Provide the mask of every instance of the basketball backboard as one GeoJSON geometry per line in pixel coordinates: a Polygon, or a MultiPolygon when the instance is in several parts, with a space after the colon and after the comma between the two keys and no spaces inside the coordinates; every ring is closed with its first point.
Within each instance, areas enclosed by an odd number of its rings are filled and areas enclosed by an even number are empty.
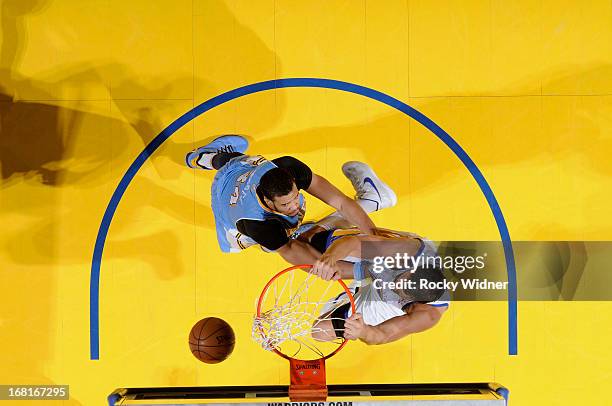
{"type": "Polygon", "coordinates": [[[328,396],[326,402],[290,402],[288,395],[288,386],[232,386],[198,387],[134,388],[117,388],[108,398],[109,406],[132,405],[231,405],[246,403],[252,406],[427,406],[507,406],[509,390],[496,383],[430,383],[428,384],[370,384],[328,385],[328,396]]]}

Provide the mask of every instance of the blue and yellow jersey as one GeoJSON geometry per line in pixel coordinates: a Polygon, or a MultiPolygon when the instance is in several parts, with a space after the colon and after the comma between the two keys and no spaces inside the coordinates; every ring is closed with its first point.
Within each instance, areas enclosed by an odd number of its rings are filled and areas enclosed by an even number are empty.
{"type": "Polygon", "coordinates": [[[257,244],[254,240],[238,231],[236,225],[239,220],[245,219],[261,221],[273,219],[279,221],[287,231],[287,235],[291,235],[299,226],[305,214],[305,200],[300,194],[300,212],[294,216],[288,216],[270,209],[260,200],[257,194],[257,187],[262,176],[271,169],[276,168],[275,164],[261,156],[248,156],[244,155],[232,159],[218,171],[214,179],[211,192],[212,196],[212,208],[215,220],[218,242],[223,252],[237,252],[250,246],[257,244]]]}

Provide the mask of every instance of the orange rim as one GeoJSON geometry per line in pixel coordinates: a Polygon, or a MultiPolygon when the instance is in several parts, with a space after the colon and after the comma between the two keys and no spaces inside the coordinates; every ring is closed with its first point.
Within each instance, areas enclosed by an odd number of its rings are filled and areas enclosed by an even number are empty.
{"type": "MultiPolygon", "coordinates": [[[[260,295],[257,305],[257,317],[261,317],[261,308],[264,297],[265,294],[274,281],[284,274],[297,269],[301,269],[306,270],[312,268],[313,265],[303,264],[301,265],[295,265],[281,271],[271,278],[264,287],[260,295]]],[[[356,310],[355,305],[354,298],[352,294],[345,283],[341,278],[336,281],[340,284],[347,295],[351,304],[352,313],[355,314],[356,310]]],[[[349,340],[343,339],[343,341],[338,348],[321,359],[327,359],[334,355],[344,347],[349,340]]],[[[286,359],[294,359],[286,355],[274,348],[273,351],[280,356],[286,359]]],[[[262,331],[262,336],[264,335],[262,331]]]]}

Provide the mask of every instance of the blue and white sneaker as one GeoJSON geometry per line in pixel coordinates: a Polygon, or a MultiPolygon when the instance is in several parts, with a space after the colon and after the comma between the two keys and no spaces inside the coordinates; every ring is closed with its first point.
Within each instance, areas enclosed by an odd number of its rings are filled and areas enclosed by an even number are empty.
{"type": "Polygon", "coordinates": [[[356,192],[355,200],[368,213],[395,206],[397,202],[397,197],[394,191],[378,177],[372,169],[367,164],[356,161],[348,161],[342,167],[342,172],[351,182],[356,192]]]}
{"type": "Polygon", "coordinates": [[[190,152],[186,156],[186,164],[189,168],[200,169],[214,169],[212,168],[204,167],[197,164],[197,162],[203,154],[209,153],[230,152],[235,152],[244,153],[247,149],[249,144],[247,139],[238,135],[225,135],[218,137],[209,143],[190,152]]]}

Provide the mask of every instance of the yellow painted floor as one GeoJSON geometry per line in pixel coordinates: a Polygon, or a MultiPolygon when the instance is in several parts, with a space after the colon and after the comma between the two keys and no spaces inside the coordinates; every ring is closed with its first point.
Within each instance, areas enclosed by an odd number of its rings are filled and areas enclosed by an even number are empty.
{"type": "MultiPolygon", "coordinates": [[[[339,169],[346,160],[365,160],[398,191],[399,205],[372,216],[379,226],[413,231],[437,240],[499,239],[494,220],[477,185],[456,157],[424,127],[384,105],[352,94],[320,89],[289,89],[259,93],[219,106],[181,129],[150,158],[128,188],[110,228],[101,270],[101,360],[89,360],[89,278],[94,243],[103,212],[122,174],[149,141],[176,118],[210,97],[245,84],[282,77],[318,77],[347,81],[377,89],[412,105],[449,132],[475,160],[496,194],[514,240],[610,240],[612,236],[612,22],[612,5],[608,0],[572,1],[405,1],[174,0],[138,1],[1,0],[0,40],[0,287],[0,384],[70,384],[71,398],[65,405],[100,405],[116,387],[275,384],[288,382],[286,362],[260,349],[249,337],[254,302],[265,281],[284,266],[281,259],[253,248],[236,255],[222,255],[217,247],[210,204],[211,173],[189,171],[182,163],[185,152],[220,133],[248,134],[252,151],[273,158],[287,154],[298,157],[349,194],[352,188],[339,169]],[[191,325],[204,316],[218,316],[230,322],[238,335],[235,353],[219,365],[203,365],[190,354],[186,339],[191,325]]],[[[328,376],[332,383],[370,383],[496,381],[511,388],[511,405],[605,404],[612,375],[612,302],[524,302],[519,304],[519,356],[508,357],[505,303],[455,303],[436,329],[378,348],[352,343],[330,362],[328,376]]],[[[309,219],[327,214],[325,206],[308,198],[309,219]]]]}

